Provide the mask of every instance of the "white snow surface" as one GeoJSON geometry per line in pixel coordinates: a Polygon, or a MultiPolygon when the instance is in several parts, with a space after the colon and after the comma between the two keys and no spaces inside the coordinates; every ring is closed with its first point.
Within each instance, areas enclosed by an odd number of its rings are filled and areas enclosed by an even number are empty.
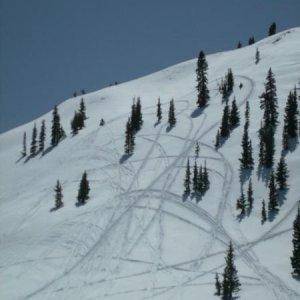
{"type": "MultiPolygon", "coordinates": [[[[0,299],[216,299],[214,281],[215,273],[223,273],[225,252],[231,239],[234,246],[239,277],[242,285],[239,295],[241,299],[300,299],[300,282],[291,277],[292,224],[296,214],[300,193],[300,146],[286,156],[290,173],[289,188],[276,219],[261,226],[261,202],[268,194],[265,177],[258,174],[258,129],[263,115],[259,105],[259,96],[263,91],[267,71],[271,66],[275,75],[278,95],[280,123],[276,132],[276,165],[280,156],[284,107],[288,93],[300,80],[300,28],[293,28],[241,49],[208,55],[210,100],[209,106],[200,114],[196,113],[196,58],[141,78],[84,95],[88,117],[85,128],[73,137],[70,133],[70,122],[82,96],[71,98],[57,105],[67,137],[55,149],[26,161],[20,158],[23,132],[27,131],[27,140],[29,144],[34,123],[39,127],[42,119],[46,119],[47,133],[47,148],[50,144],[52,111],[31,122],[0,135],[1,186],[0,195],[0,299]],[[240,192],[239,163],[246,99],[250,104],[250,136],[254,147],[255,168],[251,175],[255,199],[253,212],[242,221],[238,220],[235,205],[240,192]],[[217,152],[214,148],[215,135],[220,124],[224,104],[218,91],[218,84],[229,68],[232,68],[235,80],[234,91],[230,98],[236,97],[240,110],[241,124],[217,152]],[[192,199],[182,202],[183,181],[187,159],[194,165],[194,148],[197,141],[201,144],[198,165],[206,161],[211,181],[211,188],[199,203],[192,199]],[[119,163],[123,153],[125,125],[130,113],[132,98],[141,96],[144,123],[137,135],[135,153],[125,162],[119,163]],[[87,204],[80,207],[75,206],[79,182],[85,169],[92,189],[87,204]],[[54,205],[54,187],[58,178],[62,182],[64,207],[54,212],[49,212],[54,205]],[[170,98],[175,100],[177,124],[171,131],[167,130],[167,115],[170,98]],[[156,104],[159,96],[162,101],[163,119],[156,127],[156,104]],[[260,50],[261,60],[258,65],[254,63],[256,47],[260,50]],[[106,126],[99,127],[100,118],[105,118],[106,126]]],[[[246,192],[248,178],[243,185],[246,192]]]]}

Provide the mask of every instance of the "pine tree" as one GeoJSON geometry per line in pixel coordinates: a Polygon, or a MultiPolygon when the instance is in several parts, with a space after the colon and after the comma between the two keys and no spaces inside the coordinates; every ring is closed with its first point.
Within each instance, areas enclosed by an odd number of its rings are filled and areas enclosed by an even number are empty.
{"type": "Polygon", "coordinates": [[[209,190],[210,184],[208,171],[206,165],[206,160],[205,162],[202,175],[203,185],[203,191],[204,193],[209,190]]]}
{"type": "Polygon", "coordinates": [[[264,112],[264,123],[269,125],[269,124],[273,126],[274,128],[277,124],[278,114],[277,110],[278,108],[277,98],[276,85],[275,77],[270,67],[267,75],[265,85],[265,90],[260,97],[261,99],[260,104],[260,108],[265,111],[264,112]]]}
{"type": "Polygon", "coordinates": [[[26,132],[24,132],[23,135],[23,146],[21,154],[23,158],[24,157],[27,155],[27,143],[26,132]]]}
{"type": "Polygon", "coordinates": [[[189,196],[191,191],[190,187],[191,181],[191,179],[190,164],[188,159],[187,163],[185,176],[184,185],[184,194],[185,196],[189,196]]]}
{"type": "Polygon", "coordinates": [[[298,210],[296,218],[294,221],[293,226],[293,237],[292,242],[293,246],[293,250],[291,258],[291,263],[293,271],[293,275],[297,277],[299,277],[300,275],[300,208],[298,204],[298,210]]]}
{"type": "Polygon", "coordinates": [[[209,96],[209,91],[207,85],[208,81],[207,76],[208,65],[203,51],[200,51],[197,63],[196,76],[197,74],[197,85],[198,97],[197,101],[198,107],[202,108],[206,106],[208,103],[210,97],[209,96]]]}
{"type": "Polygon", "coordinates": [[[204,193],[204,185],[203,170],[202,165],[200,165],[198,172],[198,176],[197,187],[198,185],[197,189],[198,191],[202,196],[204,193]]]}
{"type": "Polygon", "coordinates": [[[157,107],[157,123],[160,123],[162,118],[162,112],[160,98],[158,98],[157,107]]]}
{"type": "Polygon", "coordinates": [[[42,121],[39,137],[39,152],[43,152],[45,147],[46,130],[45,121],[46,120],[42,120],[42,121]]]}
{"type": "Polygon", "coordinates": [[[86,107],[84,101],[84,100],[85,99],[81,98],[79,111],[82,115],[83,116],[83,120],[86,120],[87,119],[86,114],[86,107]]]}
{"type": "Polygon", "coordinates": [[[230,128],[231,130],[237,126],[239,125],[240,120],[238,108],[236,104],[236,99],[234,98],[232,102],[232,104],[229,119],[230,128]]]}
{"type": "Polygon", "coordinates": [[[234,79],[233,75],[232,70],[233,69],[229,68],[226,76],[227,88],[227,92],[229,96],[232,93],[234,85],[234,79]]]}
{"type": "Polygon", "coordinates": [[[247,99],[246,103],[245,114],[245,126],[249,127],[250,121],[250,109],[249,102],[247,99]]]}
{"type": "Polygon", "coordinates": [[[262,121],[260,127],[260,128],[258,132],[259,134],[259,142],[260,140],[259,147],[259,165],[262,166],[265,164],[265,141],[264,134],[265,136],[264,130],[265,132],[264,127],[262,121]]]}
{"type": "Polygon", "coordinates": [[[242,154],[240,159],[239,159],[241,164],[240,165],[242,170],[245,169],[253,169],[254,161],[253,162],[252,149],[252,145],[248,135],[248,130],[247,121],[244,126],[244,131],[242,139],[242,154]]]}
{"type": "Polygon", "coordinates": [[[226,264],[223,274],[222,291],[222,299],[225,300],[232,300],[234,295],[236,295],[240,290],[241,283],[239,282],[237,270],[234,263],[234,252],[232,242],[230,241],[229,247],[227,252],[227,256],[225,260],[226,264]]]}
{"type": "Polygon", "coordinates": [[[61,132],[60,117],[58,113],[58,110],[56,105],[53,110],[52,128],[51,135],[51,145],[53,146],[57,146],[61,138],[61,132]]]}
{"type": "Polygon", "coordinates": [[[255,41],[254,36],[251,36],[248,41],[248,45],[251,45],[255,43],[255,41]]]}
{"type": "Polygon", "coordinates": [[[229,137],[230,133],[229,115],[229,107],[227,102],[224,108],[220,129],[220,133],[221,137],[225,138],[229,137]]]}
{"type": "Polygon", "coordinates": [[[195,194],[198,194],[199,193],[198,186],[198,168],[196,160],[195,161],[193,169],[193,190],[195,194]]]}
{"type": "Polygon", "coordinates": [[[215,278],[215,286],[216,290],[215,295],[220,296],[221,294],[221,287],[222,287],[220,282],[219,279],[218,273],[216,273],[215,278]]]}
{"type": "Polygon", "coordinates": [[[129,118],[126,124],[125,139],[124,151],[126,155],[132,155],[134,151],[135,143],[134,138],[135,140],[134,133],[132,126],[132,123],[130,119],[131,118],[129,118]]]}
{"type": "Polygon", "coordinates": [[[169,109],[168,120],[170,127],[174,127],[176,123],[175,110],[174,100],[173,98],[170,102],[169,109]]]}
{"type": "Polygon", "coordinates": [[[275,148],[274,131],[275,131],[273,126],[269,124],[267,125],[265,125],[264,132],[264,151],[265,149],[264,163],[265,167],[270,168],[273,166],[274,160],[275,148]]]}
{"type": "Polygon", "coordinates": [[[298,110],[297,97],[296,88],[295,90],[290,92],[288,96],[285,108],[284,124],[283,129],[283,146],[284,150],[288,150],[289,146],[289,139],[296,138],[298,134],[298,110]]]}
{"type": "Polygon", "coordinates": [[[288,171],[284,156],[282,155],[279,162],[277,166],[276,175],[276,181],[280,190],[283,190],[287,188],[288,171]]]}
{"type": "Polygon", "coordinates": [[[62,187],[58,179],[57,182],[55,189],[54,188],[55,194],[55,208],[58,209],[63,206],[63,200],[62,202],[63,196],[62,191],[62,187]]]}
{"type": "Polygon", "coordinates": [[[270,176],[269,187],[269,199],[268,208],[269,214],[278,212],[278,195],[276,186],[275,181],[275,177],[273,171],[272,172],[270,176]]]}
{"type": "Polygon", "coordinates": [[[261,218],[261,224],[264,224],[266,222],[267,218],[266,210],[265,206],[265,202],[263,199],[262,203],[261,218]]]}
{"type": "Polygon", "coordinates": [[[140,130],[143,124],[142,109],[141,101],[140,97],[137,98],[136,109],[136,114],[138,126],[138,130],[140,130]]]}
{"type": "Polygon", "coordinates": [[[71,126],[72,134],[75,135],[77,134],[79,130],[81,130],[84,126],[84,115],[80,112],[76,112],[75,110],[74,115],[74,116],[71,122],[71,126]]]}
{"type": "Polygon", "coordinates": [[[242,44],[240,40],[237,45],[237,49],[242,48],[242,44]]]}
{"type": "Polygon", "coordinates": [[[260,60],[260,53],[258,49],[259,48],[256,48],[255,59],[255,64],[258,64],[260,60]]]}
{"type": "Polygon", "coordinates": [[[253,204],[254,200],[253,193],[252,180],[250,179],[249,181],[247,193],[247,201],[248,213],[250,213],[251,212],[253,208],[253,204]]]}
{"type": "Polygon", "coordinates": [[[85,171],[82,176],[82,177],[79,188],[78,193],[77,200],[78,205],[82,205],[86,203],[86,202],[89,198],[89,190],[90,192],[89,182],[87,178],[87,174],[85,171]]]}
{"type": "Polygon", "coordinates": [[[36,125],[35,123],[33,129],[32,134],[32,138],[31,143],[30,154],[31,156],[35,156],[37,151],[37,130],[36,125]]]}
{"type": "Polygon", "coordinates": [[[244,189],[241,189],[241,193],[239,198],[237,199],[236,208],[238,210],[240,210],[240,216],[244,216],[246,212],[246,205],[245,196],[243,190],[244,189]]]}
{"type": "Polygon", "coordinates": [[[198,157],[199,157],[199,155],[200,147],[198,142],[196,142],[195,149],[195,156],[198,157]]]}
{"type": "Polygon", "coordinates": [[[274,21],[270,26],[268,32],[268,36],[272,36],[272,35],[276,34],[276,24],[274,21]]]}

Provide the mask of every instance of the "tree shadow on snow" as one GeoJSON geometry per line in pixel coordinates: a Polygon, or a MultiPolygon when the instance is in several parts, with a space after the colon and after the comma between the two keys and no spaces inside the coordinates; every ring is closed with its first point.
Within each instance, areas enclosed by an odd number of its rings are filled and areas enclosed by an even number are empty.
{"type": "Polygon", "coordinates": [[[128,160],[132,155],[133,154],[123,154],[121,158],[119,159],[119,163],[122,164],[128,160]]]}
{"type": "Polygon", "coordinates": [[[201,115],[204,109],[205,108],[198,108],[200,107],[197,108],[192,112],[190,116],[193,118],[196,118],[201,115]]]}
{"type": "Polygon", "coordinates": [[[268,212],[268,216],[267,218],[271,223],[273,221],[278,213],[278,210],[270,212],[268,212]]]}
{"type": "Polygon", "coordinates": [[[168,127],[167,125],[166,131],[167,133],[171,131],[172,130],[174,126],[169,125],[168,127]]]}
{"type": "Polygon", "coordinates": [[[15,164],[19,163],[24,157],[25,159],[25,156],[21,155],[15,162],[15,164]]]}
{"type": "Polygon", "coordinates": [[[273,169],[274,168],[267,168],[263,166],[259,166],[257,170],[257,175],[258,179],[263,181],[263,183],[264,181],[266,186],[267,186],[270,174],[273,169]]]}
{"type": "Polygon", "coordinates": [[[54,207],[50,209],[50,212],[53,212],[58,210],[64,206],[64,205],[59,206],[61,207],[54,207]]]}
{"type": "Polygon", "coordinates": [[[278,190],[278,201],[280,206],[283,205],[286,200],[287,197],[286,196],[288,192],[288,188],[284,188],[286,189],[278,190]]]}
{"type": "Polygon", "coordinates": [[[249,179],[251,175],[253,170],[251,169],[244,169],[240,168],[239,176],[240,178],[240,182],[242,185],[249,179]]]}

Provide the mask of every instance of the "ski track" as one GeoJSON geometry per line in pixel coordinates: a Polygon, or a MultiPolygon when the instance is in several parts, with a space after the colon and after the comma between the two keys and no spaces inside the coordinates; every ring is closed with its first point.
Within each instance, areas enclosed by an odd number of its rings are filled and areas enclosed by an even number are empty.
{"type": "MultiPolygon", "coordinates": [[[[103,171],[107,168],[118,168],[118,179],[121,184],[122,171],[130,172],[132,178],[127,190],[119,184],[107,173],[110,183],[117,192],[117,196],[113,197],[117,202],[112,208],[111,216],[105,227],[102,229],[99,237],[80,259],[60,275],[25,297],[27,299],[38,295],[53,286],[54,289],[48,292],[61,292],[67,289],[78,288],[70,286],[56,289],[54,285],[60,280],[65,278],[78,268],[87,264],[93,264],[93,259],[97,253],[98,248],[109,238],[109,234],[122,222],[126,223],[121,235],[123,236],[119,253],[116,257],[118,261],[116,270],[122,261],[135,261],[129,256],[143,238],[146,243],[156,254],[153,258],[156,262],[157,266],[156,270],[151,269],[131,275],[105,279],[93,282],[86,282],[83,286],[124,279],[134,276],[141,276],[151,272],[153,277],[153,284],[151,298],[168,292],[174,289],[198,284],[191,283],[206,273],[216,271],[220,266],[192,277],[187,276],[185,280],[173,285],[155,287],[155,273],[164,270],[191,271],[180,267],[198,261],[201,265],[208,257],[225,253],[222,251],[210,253],[216,240],[226,245],[231,239],[237,253],[237,257],[242,259],[254,272],[257,276],[259,281],[271,291],[276,299],[295,299],[300,295],[285,285],[279,277],[273,274],[263,266],[258,260],[253,249],[255,245],[268,239],[274,238],[290,229],[275,233],[274,231],[290,214],[295,208],[296,203],[284,217],[260,237],[250,243],[238,228],[243,241],[235,241],[223,227],[222,222],[234,173],[232,166],[220,151],[216,151],[213,147],[200,140],[218,126],[220,122],[215,122],[202,132],[207,117],[204,111],[197,119],[202,118],[201,123],[195,131],[192,138],[189,138],[194,130],[194,122],[192,117],[186,116],[191,125],[185,137],[168,134],[163,134],[162,130],[166,128],[167,124],[160,124],[158,130],[153,139],[149,137],[154,135],[137,134],[137,138],[151,143],[150,148],[143,159],[129,160],[120,165],[112,159],[108,164],[96,169],[103,171]],[[210,149],[215,156],[199,156],[200,159],[215,160],[223,164],[224,174],[214,169],[208,169],[219,175],[223,181],[223,185],[216,216],[212,216],[199,205],[194,204],[189,200],[183,203],[180,196],[171,192],[170,188],[177,178],[196,141],[203,147],[210,149]],[[211,238],[198,255],[192,260],[171,265],[166,264],[162,258],[162,246],[164,237],[163,220],[165,214],[195,227],[209,234],[211,238]],[[151,183],[145,189],[139,189],[138,179],[148,162],[159,159],[164,161],[165,167],[151,183]],[[165,201],[170,202],[197,215],[201,220],[210,225],[210,231],[205,228],[178,215],[164,209],[165,201]],[[133,221],[133,212],[136,209],[147,211],[153,215],[139,233],[136,232],[129,238],[129,229],[133,221]],[[184,141],[182,149],[178,155],[169,155],[158,140],[165,136],[177,138],[184,141]],[[159,230],[157,247],[153,248],[146,235],[154,222],[158,222],[159,230]],[[156,208],[138,205],[138,201],[147,197],[159,199],[159,206],[156,208]],[[155,148],[159,149],[160,155],[155,157],[151,157],[155,148]],[[124,207],[122,205],[126,197],[129,204],[124,207]],[[134,164],[141,163],[136,172],[134,164]]],[[[238,75],[237,77],[247,81],[250,85],[250,89],[244,100],[239,103],[238,107],[243,106],[253,93],[254,87],[254,81],[246,76],[238,75]]],[[[112,144],[114,149],[108,148],[115,153],[116,160],[121,156],[117,149],[116,143],[119,137],[111,138],[109,142],[100,147],[104,151],[112,144]]],[[[39,208],[39,200],[15,230],[19,229],[25,221],[31,217],[39,208]]],[[[179,100],[175,102],[187,103],[186,107],[180,110],[177,115],[181,114],[190,109],[189,100],[179,100]]],[[[107,121],[107,125],[127,117],[127,113],[107,121]]],[[[70,256],[70,262],[77,253],[77,245],[70,256]]],[[[127,290],[118,294],[137,292],[136,290],[127,290]]],[[[119,293],[107,293],[101,296],[108,297],[119,293]]],[[[142,109],[145,110],[152,109],[156,106],[150,106],[142,109]]],[[[150,292],[148,288],[144,288],[138,291],[150,292]]],[[[114,136],[111,130],[107,129],[110,137],[114,136]]],[[[94,212],[84,212],[85,216],[94,212]]],[[[90,138],[89,142],[94,142],[93,137],[90,138]]],[[[100,257],[105,260],[104,253],[100,257]]]]}

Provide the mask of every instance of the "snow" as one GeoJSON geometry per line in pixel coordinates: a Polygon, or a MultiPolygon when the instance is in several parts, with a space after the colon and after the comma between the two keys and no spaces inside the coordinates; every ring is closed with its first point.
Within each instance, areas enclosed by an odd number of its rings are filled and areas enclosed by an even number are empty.
{"type": "Polygon", "coordinates": [[[47,133],[47,148],[50,143],[51,111],[31,122],[0,135],[1,184],[0,191],[0,299],[218,299],[214,294],[215,272],[222,273],[224,266],[224,256],[230,239],[234,245],[238,272],[242,285],[240,299],[300,299],[300,283],[292,278],[290,264],[292,228],[300,193],[299,179],[300,163],[300,147],[286,156],[290,173],[288,194],[274,221],[260,225],[261,200],[267,197],[266,179],[257,175],[258,132],[262,115],[259,105],[259,99],[268,70],[271,66],[276,78],[280,115],[280,124],[276,132],[276,164],[280,156],[283,113],[287,94],[300,80],[300,28],[293,28],[241,49],[208,55],[209,73],[210,103],[203,113],[197,114],[196,107],[195,73],[196,59],[190,60],[136,80],[103,89],[83,96],[87,107],[86,127],[73,137],[70,133],[70,122],[82,96],[66,100],[57,106],[67,138],[44,156],[39,155],[26,162],[20,158],[23,132],[26,131],[29,143],[34,122],[39,127],[42,119],[46,119],[47,133]],[[246,99],[250,104],[250,135],[253,144],[256,167],[251,176],[254,189],[254,209],[250,216],[239,222],[235,208],[236,200],[240,193],[239,162],[246,99]],[[214,140],[224,107],[217,86],[228,68],[232,68],[236,83],[231,99],[235,96],[240,107],[241,125],[233,131],[229,139],[217,152],[214,148],[214,140]],[[198,204],[193,199],[182,203],[183,179],[187,158],[194,164],[194,147],[197,140],[201,146],[197,165],[207,162],[212,186],[198,204]],[[141,96],[144,124],[137,135],[135,154],[120,164],[123,151],[125,126],[134,96],[141,96]],[[82,174],[86,170],[90,181],[91,190],[89,202],[83,207],[75,207],[77,191],[82,174]],[[54,205],[54,188],[57,178],[62,182],[64,207],[54,212],[49,212],[54,205]],[[170,98],[175,100],[177,126],[168,132],[167,113],[170,98]],[[161,124],[154,127],[157,97],[162,101],[163,119],[161,124]],[[256,48],[260,50],[261,60],[256,66],[254,60],[256,48]],[[105,126],[99,127],[100,118],[105,118],[105,126]],[[238,83],[243,83],[243,88],[239,90],[238,83]]]}

